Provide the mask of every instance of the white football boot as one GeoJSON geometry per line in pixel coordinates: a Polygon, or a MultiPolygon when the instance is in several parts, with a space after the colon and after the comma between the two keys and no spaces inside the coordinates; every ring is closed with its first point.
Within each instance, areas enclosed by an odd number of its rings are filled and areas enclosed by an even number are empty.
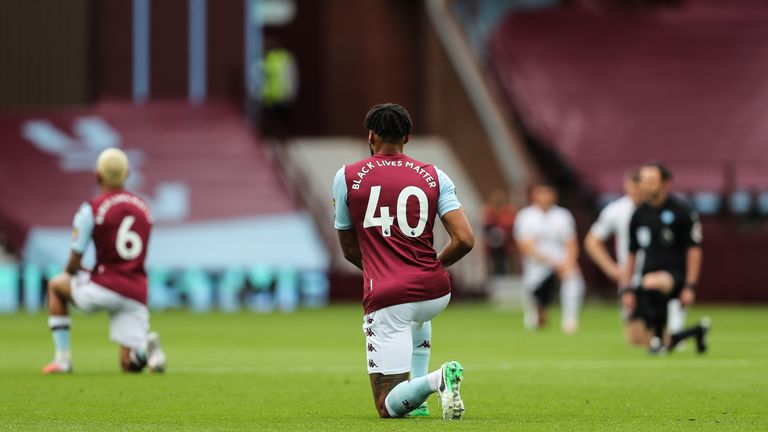
{"type": "Polygon", "coordinates": [[[157,373],[161,373],[165,371],[166,365],[166,357],[161,347],[159,335],[157,332],[150,332],[147,337],[147,366],[150,372],[157,373]]]}
{"type": "Polygon", "coordinates": [[[455,361],[450,361],[443,364],[441,368],[441,379],[438,390],[442,407],[443,419],[448,420],[458,420],[462,419],[464,411],[464,404],[460,396],[460,383],[463,379],[463,368],[459,362],[455,361]]]}

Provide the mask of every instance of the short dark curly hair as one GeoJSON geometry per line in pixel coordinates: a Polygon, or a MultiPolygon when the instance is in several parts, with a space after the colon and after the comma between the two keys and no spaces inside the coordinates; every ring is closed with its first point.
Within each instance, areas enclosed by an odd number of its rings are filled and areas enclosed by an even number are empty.
{"type": "Polygon", "coordinates": [[[367,114],[363,125],[368,130],[372,131],[385,142],[395,142],[411,134],[412,128],[412,121],[410,115],[406,109],[400,105],[392,103],[374,105],[367,114]]]}

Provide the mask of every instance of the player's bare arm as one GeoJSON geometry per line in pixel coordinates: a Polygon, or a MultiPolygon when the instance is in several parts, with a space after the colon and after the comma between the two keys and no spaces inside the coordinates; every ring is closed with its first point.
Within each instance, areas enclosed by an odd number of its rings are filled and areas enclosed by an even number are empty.
{"type": "Polygon", "coordinates": [[[633,269],[635,268],[636,258],[636,254],[630,252],[627,257],[627,263],[622,272],[622,277],[620,283],[622,290],[622,304],[626,310],[632,310],[635,306],[635,297],[634,292],[630,289],[633,269]]]}
{"type": "Polygon", "coordinates": [[[67,264],[64,271],[49,281],[49,289],[54,291],[60,297],[67,301],[70,301],[70,289],[71,277],[75,275],[81,268],[82,255],[76,251],[72,250],[70,254],[67,264]]]}
{"type": "Polygon", "coordinates": [[[350,230],[339,230],[338,233],[340,245],[345,259],[361,270],[363,269],[362,264],[362,256],[356,231],[354,229],[350,230]]]}
{"type": "Polygon", "coordinates": [[[702,248],[699,246],[689,247],[687,254],[686,279],[685,287],[681,293],[680,298],[681,303],[686,306],[692,304],[695,300],[695,289],[698,283],[700,274],[703,257],[702,248]]]}
{"type": "Polygon", "coordinates": [[[438,260],[446,267],[455,263],[472,250],[474,243],[474,235],[465,213],[462,209],[458,209],[446,213],[441,219],[450,237],[450,241],[441,251],[438,255],[438,260]]]}
{"type": "Polygon", "coordinates": [[[595,234],[590,231],[587,235],[584,241],[584,249],[590,257],[604,273],[608,277],[613,281],[620,284],[622,277],[622,270],[618,263],[612,258],[604,242],[599,239],[595,234]]]}
{"type": "Polygon", "coordinates": [[[566,242],[566,254],[565,258],[562,263],[557,266],[557,270],[561,277],[565,277],[571,273],[578,270],[578,263],[577,263],[579,251],[578,242],[575,236],[566,242]]]}
{"type": "Polygon", "coordinates": [[[74,275],[83,268],[81,264],[82,260],[82,254],[75,251],[71,251],[69,259],[67,264],[65,268],[66,273],[70,275],[74,275]]]}
{"type": "Polygon", "coordinates": [[[534,259],[544,264],[549,265],[553,265],[548,258],[538,252],[535,245],[535,240],[531,238],[525,238],[517,241],[517,245],[522,254],[529,257],[534,259]]]}

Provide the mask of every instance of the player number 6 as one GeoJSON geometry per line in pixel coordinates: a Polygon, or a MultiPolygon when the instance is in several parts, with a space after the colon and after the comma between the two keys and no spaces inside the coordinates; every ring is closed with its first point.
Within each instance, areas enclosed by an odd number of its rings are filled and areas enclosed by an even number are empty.
{"type": "Polygon", "coordinates": [[[135,220],[135,216],[127,215],[122,221],[119,227],[116,238],[116,251],[121,258],[125,260],[131,260],[136,258],[141,254],[143,247],[143,243],[141,238],[138,233],[130,230],[135,220]]]}

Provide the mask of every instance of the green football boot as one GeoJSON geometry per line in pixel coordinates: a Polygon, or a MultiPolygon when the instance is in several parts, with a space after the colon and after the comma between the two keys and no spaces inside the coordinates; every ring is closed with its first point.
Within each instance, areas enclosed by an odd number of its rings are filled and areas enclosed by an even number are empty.
{"type": "Polygon", "coordinates": [[[429,415],[429,409],[426,401],[419,406],[419,407],[412,411],[407,415],[410,417],[428,417],[429,415]]]}
{"type": "Polygon", "coordinates": [[[450,361],[443,364],[441,368],[442,373],[438,391],[442,407],[443,420],[458,420],[462,419],[464,411],[464,404],[460,396],[460,384],[463,379],[463,368],[459,362],[455,361],[450,361]]]}

